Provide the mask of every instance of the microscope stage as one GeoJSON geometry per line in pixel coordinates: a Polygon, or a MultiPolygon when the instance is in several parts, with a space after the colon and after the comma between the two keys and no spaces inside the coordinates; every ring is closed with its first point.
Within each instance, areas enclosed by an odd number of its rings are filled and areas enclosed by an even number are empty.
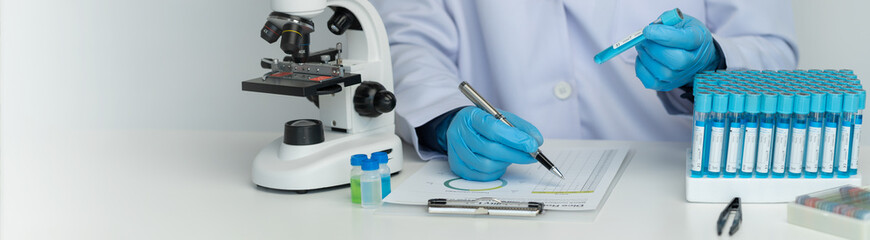
{"type": "Polygon", "coordinates": [[[361,83],[361,78],[359,74],[349,74],[343,77],[283,72],[270,74],[267,78],[256,78],[242,82],[242,90],[247,91],[277,94],[284,95],[305,97],[322,94],[326,91],[334,91],[336,86],[340,88],[349,86],[361,83]]]}

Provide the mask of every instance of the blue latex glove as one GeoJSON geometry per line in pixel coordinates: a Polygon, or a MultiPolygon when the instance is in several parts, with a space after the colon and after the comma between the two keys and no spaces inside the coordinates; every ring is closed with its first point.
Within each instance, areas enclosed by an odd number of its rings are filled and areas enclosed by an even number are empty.
{"type": "Polygon", "coordinates": [[[646,88],[661,91],[669,91],[691,82],[697,72],[705,70],[715,70],[722,60],[716,45],[709,31],[701,21],[683,13],[683,20],[672,26],[660,24],[651,24],[644,28],[643,34],[646,39],[635,47],[638,53],[636,60],[636,74],[646,88]]]}
{"type": "Polygon", "coordinates": [[[453,172],[464,179],[479,181],[489,181],[496,180],[504,174],[508,166],[513,163],[528,164],[538,162],[529,154],[536,151],[543,142],[543,137],[536,127],[519,117],[511,113],[499,110],[515,127],[511,127],[498,120],[492,115],[477,107],[465,107],[456,113],[446,128],[442,127],[435,132],[445,132],[446,139],[439,139],[439,145],[446,145],[449,166],[453,172]]]}

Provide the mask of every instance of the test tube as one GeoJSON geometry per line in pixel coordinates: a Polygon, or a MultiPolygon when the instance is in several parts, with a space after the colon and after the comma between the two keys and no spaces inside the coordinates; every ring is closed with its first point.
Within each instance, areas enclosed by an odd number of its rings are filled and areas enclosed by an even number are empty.
{"type": "Polygon", "coordinates": [[[858,162],[858,156],[860,148],[861,133],[861,129],[863,122],[863,111],[865,107],[866,95],[866,91],[862,89],[858,90],[858,111],[854,114],[853,119],[854,124],[853,125],[852,150],[852,159],[849,172],[850,175],[854,175],[857,174],[858,162]]]}
{"type": "Polygon", "coordinates": [[[821,155],[820,155],[823,142],[822,135],[825,118],[825,107],[826,93],[818,91],[810,92],[811,97],[810,102],[809,126],[808,131],[805,164],[805,172],[804,176],[808,178],[815,178],[818,173],[818,169],[821,159],[821,155]]]}
{"type": "Polygon", "coordinates": [[[785,174],[786,161],[788,157],[788,151],[791,126],[791,117],[793,110],[794,98],[794,94],[787,92],[783,92],[779,94],[777,105],[776,129],[773,152],[772,168],[772,177],[777,178],[782,178],[785,174]]]}
{"type": "MultiPolygon", "coordinates": [[[[598,65],[629,49],[644,40],[643,29],[642,29],[633,33],[622,40],[603,50],[594,56],[594,60],[598,65]]],[[[664,13],[651,24],[662,24],[672,26],[682,21],[683,17],[682,12],[677,8],[664,13]]]]}
{"type": "Polygon", "coordinates": [[[839,151],[837,155],[837,177],[844,178],[848,178],[851,158],[851,146],[853,114],[857,111],[858,106],[858,93],[850,91],[844,93],[843,102],[843,106],[840,121],[840,130],[838,142],[838,147],[839,151]]]}
{"type": "Polygon", "coordinates": [[[691,176],[694,177],[702,177],[707,161],[707,156],[708,148],[706,145],[707,119],[712,107],[712,96],[710,92],[702,91],[696,91],[695,94],[694,113],[693,142],[692,153],[691,176]]]}
{"type": "Polygon", "coordinates": [[[829,178],[833,177],[835,155],[837,154],[836,147],[838,129],[838,125],[840,120],[840,113],[842,109],[842,102],[843,94],[835,91],[828,91],[826,98],[826,108],[824,130],[824,135],[822,151],[821,166],[820,176],[823,178],[829,178]]]}
{"type": "Polygon", "coordinates": [[[809,109],[810,109],[811,95],[805,92],[798,92],[795,97],[794,111],[791,141],[790,145],[791,150],[788,161],[788,178],[799,178],[803,170],[805,151],[809,109]]]}
{"type": "Polygon", "coordinates": [[[757,157],[756,166],[756,177],[761,178],[767,178],[769,174],[773,144],[773,135],[778,95],[773,92],[766,92],[762,95],[761,108],[760,124],[757,157]]]}
{"type": "Polygon", "coordinates": [[[741,116],[744,110],[744,104],[745,94],[738,91],[732,91],[729,96],[728,107],[728,111],[727,115],[729,124],[728,142],[726,158],[725,169],[723,173],[723,177],[730,178],[734,178],[737,174],[741,158],[742,158],[742,151],[744,124],[741,116]]]}
{"type": "Polygon", "coordinates": [[[741,123],[745,124],[743,138],[743,156],[741,160],[740,178],[747,178],[751,177],[754,171],[756,156],[756,151],[758,136],[758,116],[760,104],[761,94],[754,91],[746,92],[744,112],[741,123]]]}
{"type": "Polygon", "coordinates": [[[713,96],[712,105],[711,121],[709,157],[707,172],[707,177],[719,177],[725,156],[726,146],[725,142],[727,138],[725,129],[728,129],[728,120],[725,115],[727,111],[728,101],[728,93],[722,92],[715,92],[713,96]]]}

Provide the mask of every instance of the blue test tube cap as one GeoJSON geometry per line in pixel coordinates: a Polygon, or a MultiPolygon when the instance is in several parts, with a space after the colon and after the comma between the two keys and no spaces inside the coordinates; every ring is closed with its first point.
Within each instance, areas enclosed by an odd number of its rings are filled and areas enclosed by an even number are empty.
{"type": "Polygon", "coordinates": [[[364,154],[356,154],[351,156],[350,162],[352,166],[361,166],[363,161],[369,158],[364,154]]]}
{"type": "Polygon", "coordinates": [[[849,69],[841,69],[837,72],[848,74],[852,74],[854,73],[853,70],[849,69]]]}
{"type": "Polygon", "coordinates": [[[759,111],[759,107],[760,103],[761,95],[760,93],[753,91],[751,91],[746,93],[744,110],[748,113],[758,113],[759,111]]]}
{"type": "Polygon", "coordinates": [[[843,112],[854,113],[852,112],[857,112],[858,108],[859,93],[851,91],[848,91],[844,93],[843,98],[843,112]]]}
{"type": "Polygon", "coordinates": [[[826,95],[828,95],[824,92],[818,91],[813,91],[812,93],[811,91],[810,111],[813,112],[825,112],[825,106],[826,95]]]}
{"type": "Polygon", "coordinates": [[[379,169],[379,162],[373,159],[367,159],[362,162],[362,170],[366,171],[377,170],[379,169]]]}
{"type": "Polygon", "coordinates": [[[376,152],[371,154],[373,159],[377,161],[382,164],[384,164],[388,162],[389,161],[388,154],[385,152],[376,152]]]}
{"type": "Polygon", "coordinates": [[[829,91],[826,96],[826,111],[829,112],[838,113],[842,111],[843,98],[843,94],[839,92],[835,91],[829,91]]]}
{"type": "Polygon", "coordinates": [[[811,98],[811,94],[810,94],[806,92],[800,92],[796,94],[795,93],[794,108],[794,113],[797,114],[807,114],[809,113],[811,98]]]}
{"type": "Polygon", "coordinates": [[[697,112],[705,113],[709,113],[711,111],[712,99],[712,95],[710,92],[706,91],[699,91],[701,92],[696,92],[694,93],[695,97],[694,110],[697,112]]]}
{"type": "Polygon", "coordinates": [[[865,108],[866,95],[866,91],[864,89],[855,90],[858,92],[858,109],[860,110],[864,110],[865,108]]]}
{"type": "Polygon", "coordinates": [[[766,113],[773,114],[771,113],[776,113],[777,102],[778,94],[774,92],[768,91],[763,93],[761,101],[761,112],[766,113]]]}
{"type": "MultiPolygon", "coordinates": [[[[679,8],[675,8],[675,9],[670,10],[663,13],[660,18],[661,23],[665,25],[672,26],[678,23],[683,20],[683,15],[680,9],[679,8]]],[[[658,22],[660,21],[656,21],[654,22],[658,22]]]]}
{"type": "Polygon", "coordinates": [[[725,92],[716,92],[713,97],[712,104],[712,111],[718,113],[726,113],[728,110],[728,102],[729,94],[725,92]]]}
{"type": "Polygon", "coordinates": [[[739,91],[732,91],[729,95],[730,101],[729,99],[729,104],[728,111],[731,112],[737,113],[741,113],[744,111],[745,99],[745,94],[739,91]]]}
{"type": "Polygon", "coordinates": [[[793,112],[794,104],[794,97],[795,95],[789,92],[781,92],[779,95],[777,102],[777,112],[780,113],[786,114],[790,114],[793,112]]]}

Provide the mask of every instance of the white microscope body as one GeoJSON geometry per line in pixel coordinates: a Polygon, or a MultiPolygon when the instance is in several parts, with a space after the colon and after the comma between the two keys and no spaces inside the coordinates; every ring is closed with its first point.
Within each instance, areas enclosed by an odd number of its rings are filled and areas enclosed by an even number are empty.
{"type": "Polygon", "coordinates": [[[383,22],[372,5],[367,0],[271,0],[273,12],[261,33],[263,38],[271,43],[277,41],[279,34],[282,39],[281,47],[288,56],[283,61],[264,59],[262,65],[273,70],[260,78],[243,81],[243,90],[306,97],[319,105],[321,126],[308,126],[317,120],[299,120],[288,122],[285,126],[285,136],[277,139],[262,149],[253,161],[252,179],[255,184],[267,188],[296,191],[303,193],[309,190],[349,184],[350,157],[355,154],[369,154],[382,151],[388,152],[390,160],[388,165],[393,173],[401,171],[403,154],[401,140],[394,133],[395,127],[393,83],[388,41],[383,22]],[[309,61],[308,34],[314,31],[313,23],[308,19],[323,12],[326,7],[334,8],[335,14],[328,24],[329,31],[347,36],[347,46],[321,51],[326,53],[309,53],[320,57],[309,61]],[[289,128],[306,126],[313,128],[300,130],[289,128]],[[319,138],[313,129],[319,129],[322,134],[319,138]],[[348,53],[344,59],[339,56],[342,51],[348,53]]]}

